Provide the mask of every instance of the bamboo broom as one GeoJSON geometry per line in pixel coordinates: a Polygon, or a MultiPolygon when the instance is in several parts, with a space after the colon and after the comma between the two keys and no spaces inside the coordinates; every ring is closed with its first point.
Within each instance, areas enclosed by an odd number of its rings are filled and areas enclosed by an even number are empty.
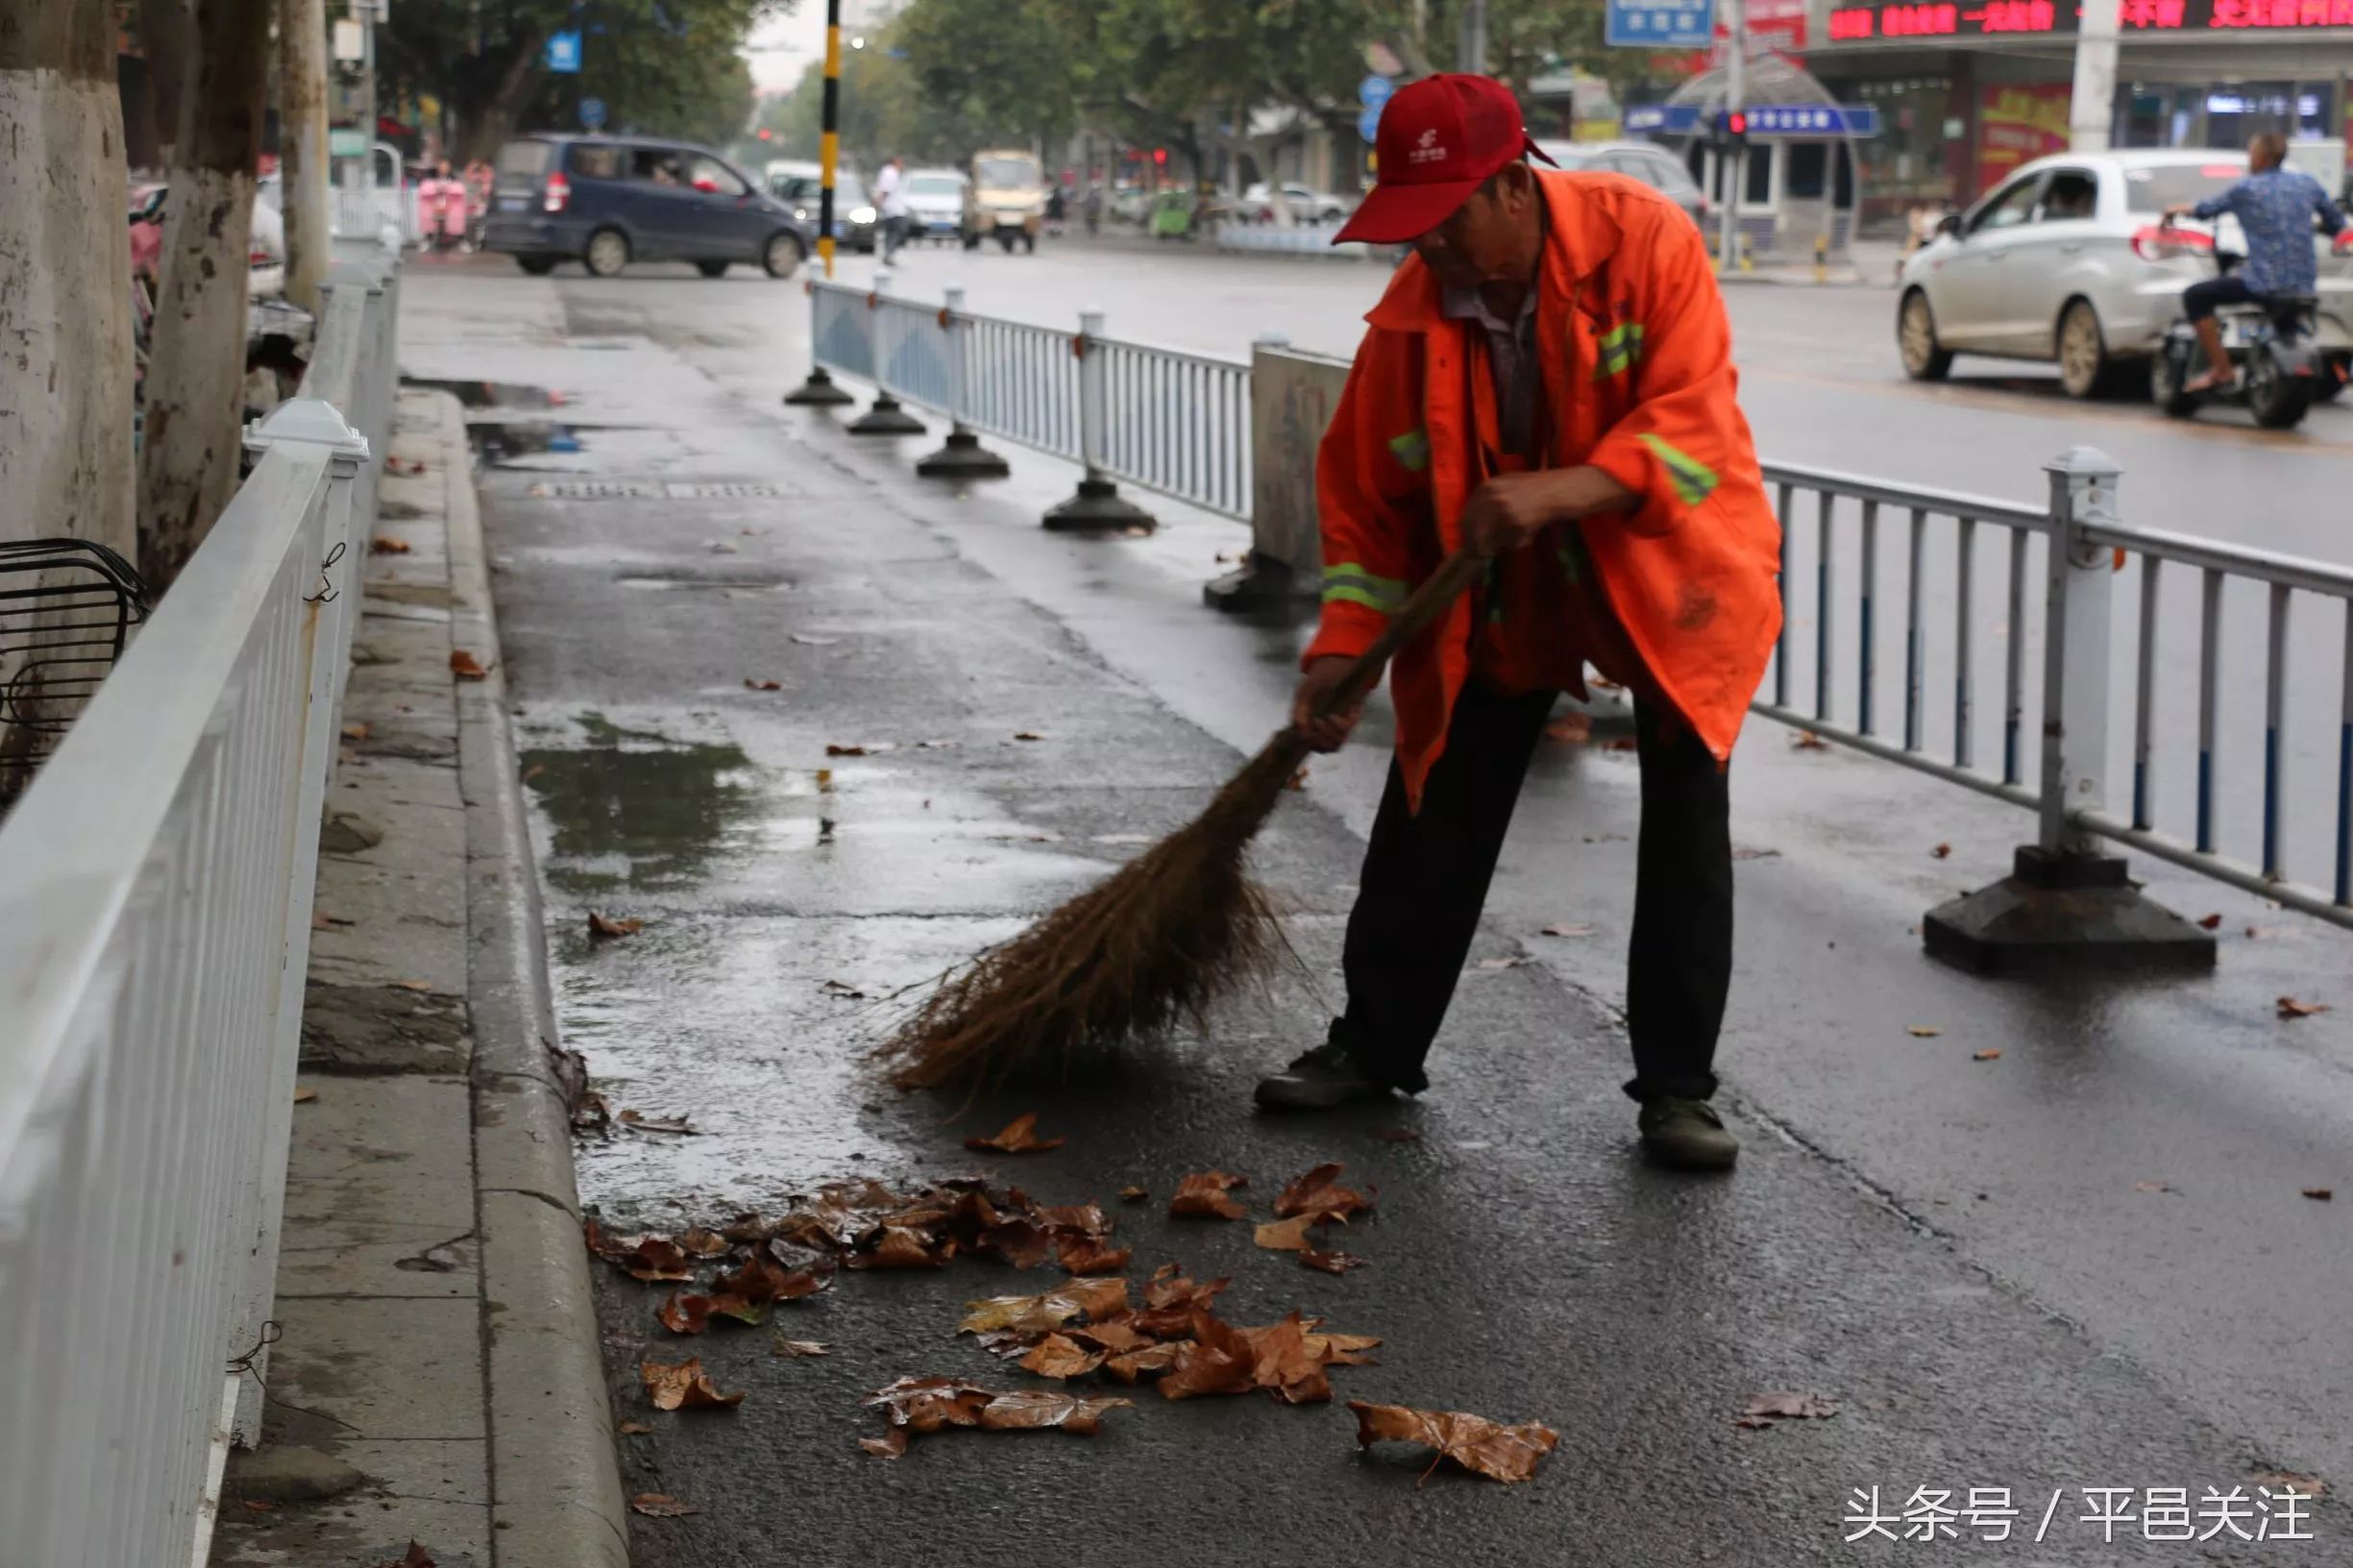
{"type": "MultiPolygon", "coordinates": [[[[1102,884],[1057,908],[1021,934],[953,972],[877,1051],[897,1085],[908,1090],[980,1084],[1025,1065],[1158,1036],[1182,1017],[1199,1025],[1208,1003],[1243,981],[1267,974],[1287,948],[1268,896],[1244,871],[1245,850],[1308,754],[1306,739],[1287,723],[1223,789],[1200,817],[1123,866],[1102,884]]],[[[1367,695],[1397,649],[1435,620],[1483,570],[1484,560],[1458,550],[1408,599],[1382,634],[1324,697],[1317,717],[1343,710],[1367,695]]]]}

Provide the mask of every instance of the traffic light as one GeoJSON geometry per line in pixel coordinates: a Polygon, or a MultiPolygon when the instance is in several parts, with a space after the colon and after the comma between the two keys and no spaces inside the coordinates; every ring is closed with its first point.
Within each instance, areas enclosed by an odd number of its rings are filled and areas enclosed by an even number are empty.
{"type": "Polygon", "coordinates": [[[1165,165],[1167,161],[1167,152],[1164,147],[1155,148],[1152,155],[1153,162],[1157,165],[1165,165]]]}
{"type": "Polygon", "coordinates": [[[1720,147],[1734,147],[1744,143],[1749,128],[1748,116],[1744,110],[1727,110],[1719,111],[1715,123],[1715,138],[1720,147]]]}

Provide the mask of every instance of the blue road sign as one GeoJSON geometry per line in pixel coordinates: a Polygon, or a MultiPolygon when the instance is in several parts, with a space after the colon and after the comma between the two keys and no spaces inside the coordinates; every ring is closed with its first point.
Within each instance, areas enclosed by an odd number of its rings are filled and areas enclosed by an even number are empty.
{"type": "Polygon", "coordinates": [[[1375,141],[1379,123],[1383,110],[1382,106],[1366,107],[1360,112],[1357,127],[1360,139],[1368,143],[1375,141]]]}
{"type": "Polygon", "coordinates": [[[1361,80],[1359,94],[1360,104],[1368,109],[1377,110],[1383,107],[1394,93],[1394,85],[1389,78],[1372,73],[1361,80]]]}
{"type": "Polygon", "coordinates": [[[1700,128],[1700,110],[1696,104],[1630,106],[1624,111],[1623,128],[1628,135],[1690,135],[1700,128]]]}
{"type": "Polygon", "coordinates": [[[1714,0],[1606,0],[1605,43],[1608,46],[1667,50],[1710,48],[1714,40],[1714,0]]]}
{"type": "Polygon", "coordinates": [[[1810,137],[1871,137],[1879,130],[1876,109],[1865,106],[1840,105],[1836,106],[1752,106],[1747,111],[1750,135],[1810,137]]]}
{"type": "Polygon", "coordinates": [[[576,29],[551,34],[547,40],[543,60],[544,68],[552,73],[575,74],[581,69],[581,34],[576,29]]]}
{"type": "Polygon", "coordinates": [[[606,107],[602,100],[595,97],[584,97],[579,102],[577,110],[579,119],[584,128],[592,133],[601,129],[606,121],[606,107]]]}

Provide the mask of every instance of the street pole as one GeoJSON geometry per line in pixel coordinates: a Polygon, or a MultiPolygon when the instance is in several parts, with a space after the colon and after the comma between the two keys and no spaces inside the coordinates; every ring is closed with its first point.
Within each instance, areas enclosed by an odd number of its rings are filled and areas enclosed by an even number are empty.
{"type": "Polygon", "coordinates": [[[834,232],[836,172],[838,163],[838,139],[841,60],[841,0],[826,0],[826,24],[823,82],[821,103],[820,224],[818,244],[825,278],[833,278],[836,250],[834,232]]]}
{"type": "Polygon", "coordinates": [[[1469,74],[1485,74],[1487,57],[1486,0],[1468,0],[1463,13],[1458,43],[1458,70],[1469,74]]]}
{"type": "Polygon", "coordinates": [[[2071,151],[2081,154],[2099,153],[2109,150],[2119,56],[2120,0],[2082,0],[2071,108],[2071,151]]]}
{"type": "Polygon", "coordinates": [[[285,294],[292,303],[315,315],[319,307],[319,289],[331,263],[329,213],[326,25],[323,0],[282,0],[279,12],[282,189],[286,249],[285,294]]]}
{"type": "MultiPolygon", "coordinates": [[[[1720,219],[1718,273],[1727,276],[1736,267],[1738,243],[1738,208],[1745,183],[1745,138],[1731,138],[1728,130],[1726,143],[1719,152],[1723,204],[1720,219]]],[[[1746,23],[1744,0],[1724,0],[1727,33],[1726,82],[1726,112],[1745,110],[1745,50],[1746,23]]],[[[2117,0],[2106,0],[2112,7],[2117,0]]]]}

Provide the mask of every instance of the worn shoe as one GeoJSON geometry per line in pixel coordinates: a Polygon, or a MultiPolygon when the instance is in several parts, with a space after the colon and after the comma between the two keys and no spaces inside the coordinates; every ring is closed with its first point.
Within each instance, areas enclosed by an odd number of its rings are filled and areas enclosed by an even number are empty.
{"type": "Polygon", "coordinates": [[[1725,1170],[1733,1167],[1739,1153],[1738,1139],[1725,1128],[1719,1112],[1708,1101],[1663,1096],[1645,1102],[1639,1113],[1638,1125],[1643,1148],[1654,1161],[1672,1168],[1690,1170],[1725,1170]]]}
{"type": "Polygon", "coordinates": [[[1314,1111],[1334,1109],[1350,1104],[1386,1100],[1393,1092],[1388,1085],[1365,1076],[1341,1044],[1326,1042],[1298,1057],[1283,1071],[1261,1079],[1254,1094],[1259,1106],[1271,1110],[1314,1111]]]}

